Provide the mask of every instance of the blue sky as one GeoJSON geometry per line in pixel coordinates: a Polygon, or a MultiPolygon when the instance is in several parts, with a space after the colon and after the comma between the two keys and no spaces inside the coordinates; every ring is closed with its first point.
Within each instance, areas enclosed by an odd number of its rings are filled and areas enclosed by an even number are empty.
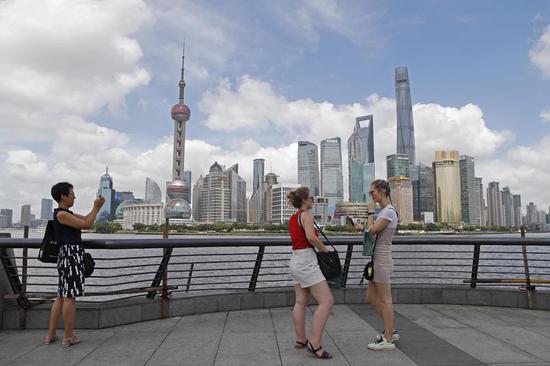
{"type": "Polygon", "coordinates": [[[187,131],[186,165],[193,171],[193,182],[216,160],[228,166],[238,162],[242,176],[251,183],[253,157],[266,157],[266,167],[278,174],[283,182],[296,182],[295,141],[305,138],[319,144],[321,139],[340,135],[345,146],[357,114],[374,113],[377,176],[385,178],[384,156],[395,151],[395,96],[393,74],[395,66],[409,67],[419,160],[430,164],[435,149],[456,149],[477,158],[477,174],[487,182],[495,180],[543,208],[550,206],[550,195],[545,193],[550,174],[550,158],[544,155],[550,139],[550,91],[550,2],[546,1],[199,1],[44,1],[38,6],[30,0],[6,1],[0,5],[0,47],[8,52],[0,61],[0,129],[0,156],[5,177],[0,192],[0,206],[18,209],[20,204],[31,203],[37,213],[39,199],[48,196],[48,186],[63,178],[74,182],[81,193],[78,204],[88,208],[105,167],[108,163],[117,189],[131,189],[142,196],[146,175],[163,185],[170,178],[172,122],[168,112],[177,99],[182,38],[186,38],[186,102],[193,112],[187,131]]]}

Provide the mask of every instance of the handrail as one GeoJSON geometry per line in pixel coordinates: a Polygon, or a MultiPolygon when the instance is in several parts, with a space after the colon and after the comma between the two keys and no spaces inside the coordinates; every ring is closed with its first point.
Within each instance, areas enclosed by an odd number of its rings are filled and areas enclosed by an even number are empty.
{"type": "MultiPolygon", "coordinates": [[[[290,238],[286,236],[257,236],[249,237],[206,236],[199,238],[195,238],[153,239],[89,239],[83,240],[83,247],[93,249],[128,249],[161,248],[167,247],[176,248],[226,247],[256,247],[260,244],[267,246],[290,246],[290,238]]],[[[468,246],[477,244],[486,245],[505,245],[550,246],[550,238],[488,238],[481,236],[463,237],[457,238],[450,236],[436,236],[427,235],[423,236],[396,236],[392,243],[396,245],[410,244],[425,245],[435,245],[433,244],[468,246]]],[[[0,238],[0,248],[39,248],[42,239],[26,239],[16,238],[8,239],[0,238]]],[[[362,243],[362,236],[337,236],[329,238],[334,245],[344,245],[351,244],[358,245],[362,243]]]]}

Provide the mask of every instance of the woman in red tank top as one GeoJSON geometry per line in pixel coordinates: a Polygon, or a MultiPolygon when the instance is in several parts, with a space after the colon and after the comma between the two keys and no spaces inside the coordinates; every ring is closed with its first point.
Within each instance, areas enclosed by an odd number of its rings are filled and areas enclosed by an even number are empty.
{"type": "Polygon", "coordinates": [[[328,359],[333,357],[321,345],[321,337],[334,301],[331,291],[319,267],[314,247],[325,253],[328,249],[319,238],[314,226],[313,216],[309,210],[313,207],[313,199],[309,193],[309,188],[301,187],[287,194],[288,203],[299,210],[289,219],[289,229],[292,245],[292,254],[290,262],[290,274],[294,281],[296,303],[293,310],[293,319],[296,335],[295,349],[306,348],[318,358],[328,359]],[[305,312],[308,306],[310,295],[314,297],[319,305],[314,313],[311,338],[308,340],[305,334],[305,312]]]}

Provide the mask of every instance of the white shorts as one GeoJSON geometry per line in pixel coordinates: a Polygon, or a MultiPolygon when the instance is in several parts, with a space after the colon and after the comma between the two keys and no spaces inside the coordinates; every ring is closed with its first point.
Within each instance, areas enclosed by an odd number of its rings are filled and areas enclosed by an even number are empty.
{"type": "Polygon", "coordinates": [[[290,274],[294,281],[294,285],[299,285],[303,288],[307,288],[326,280],[319,267],[316,254],[313,248],[295,250],[293,249],[289,267],[290,269],[290,274]]]}

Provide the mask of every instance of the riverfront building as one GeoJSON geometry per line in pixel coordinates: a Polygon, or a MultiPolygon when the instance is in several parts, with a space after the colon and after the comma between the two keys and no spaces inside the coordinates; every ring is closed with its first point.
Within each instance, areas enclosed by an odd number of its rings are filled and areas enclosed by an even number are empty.
{"type": "Polygon", "coordinates": [[[314,143],[307,141],[298,141],[297,173],[299,186],[308,187],[312,196],[319,196],[320,192],[319,173],[319,160],[318,147],[314,143]]]}
{"type": "Polygon", "coordinates": [[[479,225],[478,211],[476,209],[476,196],[475,173],[475,163],[473,157],[466,155],[461,155],[459,159],[460,171],[461,200],[462,220],[465,224],[472,225],[479,225]]]}
{"type": "Polygon", "coordinates": [[[370,185],[374,179],[375,175],[374,144],[373,115],[369,115],[356,118],[354,130],[348,141],[348,154],[349,202],[366,202],[368,197],[368,193],[370,185]],[[361,122],[367,122],[366,126],[361,126],[361,122]]]}
{"type": "Polygon", "coordinates": [[[410,165],[415,165],[415,141],[413,115],[410,88],[410,84],[407,67],[396,67],[395,72],[396,108],[397,118],[397,154],[405,154],[408,156],[410,165]]]}
{"type": "Polygon", "coordinates": [[[397,177],[401,176],[406,177],[411,177],[410,170],[410,165],[408,155],[404,154],[391,154],[386,157],[386,163],[387,177],[388,181],[391,177],[397,177]]]}
{"type": "Polygon", "coordinates": [[[53,200],[44,198],[41,201],[41,214],[40,219],[44,221],[51,220],[53,219],[53,200]]]}
{"type": "Polygon", "coordinates": [[[434,179],[432,167],[419,163],[417,166],[411,167],[411,177],[413,193],[413,215],[415,221],[422,221],[427,223],[423,218],[428,217],[429,221],[433,221],[434,207],[434,190],[433,179],[434,179]]]}
{"type": "Polygon", "coordinates": [[[161,191],[159,185],[151,178],[147,177],[146,179],[145,186],[145,201],[149,202],[150,203],[161,203],[162,197],[161,191]]]}
{"type": "Polygon", "coordinates": [[[329,206],[331,209],[336,206],[336,204],[343,201],[343,180],[342,165],[341,140],[339,137],[335,137],[321,141],[321,195],[329,200],[329,206]]]}
{"type": "Polygon", "coordinates": [[[391,200],[399,215],[399,222],[403,224],[408,224],[413,222],[413,201],[412,184],[410,178],[403,176],[393,176],[389,178],[391,200]]]}
{"type": "Polygon", "coordinates": [[[113,219],[114,217],[116,207],[115,206],[115,191],[113,188],[113,181],[111,177],[108,172],[108,168],[107,166],[105,174],[101,176],[99,185],[98,194],[105,198],[105,203],[101,208],[96,218],[96,222],[109,221],[113,219]]]}
{"type": "Polygon", "coordinates": [[[459,155],[458,151],[450,150],[452,151],[436,151],[435,156],[435,160],[433,163],[435,207],[435,220],[438,222],[447,223],[453,225],[460,225],[462,222],[462,218],[460,180],[459,155]]]}
{"type": "Polygon", "coordinates": [[[487,190],[487,196],[488,226],[503,226],[502,213],[502,198],[499,187],[499,182],[489,182],[487,190]]]}
{"type": "Polygon", "coordinates": [[[142,202],[144,203],[125,201],[129,204],[122,203],[123,228],[129,230],[133,229],[134,225],[139,223],[140,224],[151,225],[155,224],[160,225],[164,223],[164,211],[162,203],[152,203],[142,202]]]}
{"type": "Polygon", "coordinates": [[[301,186],[298,184],[290,184],[280,183],[272,186],[271,188],[272,192],[271,223],[278,224],[282,224],[288,222],[290,218],[296,211],[295,207],[290,207],[287,202],[287,194],[291,191],[301,186]]]}

